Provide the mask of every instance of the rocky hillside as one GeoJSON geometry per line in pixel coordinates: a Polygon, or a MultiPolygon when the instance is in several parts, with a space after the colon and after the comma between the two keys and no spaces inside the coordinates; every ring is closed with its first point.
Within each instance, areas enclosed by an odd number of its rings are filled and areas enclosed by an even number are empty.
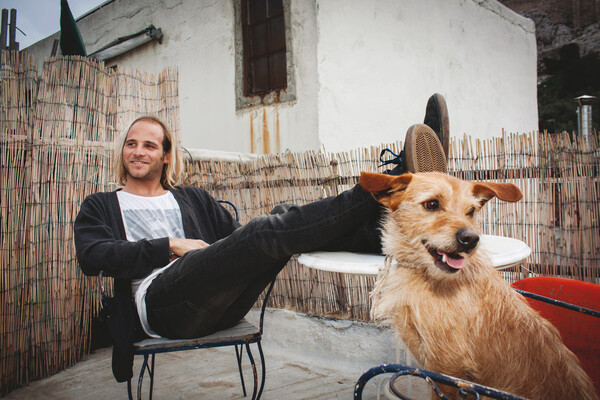
{"type": "Polygon", "coordinates": [[[541,80],[547,79],[552,73],[553,67],[561,58],[561,50],[566,47],[573,49],[569,54],[576,57],[586,57],[590,55],[596,55],[600,54],[600,22],[591,23],[577,29],[565,23],[555,22],[541,10],[536,9],[532,9],[523,13],[523,15],[533,20],[536,25],[536,37],[538,49],[538,72],[541,80]],[[577,55],[572,51],[577,49],[577,55]]]}
{"type": "Polygon", "coordinates": [[[506,6],[518,13],[535,21],[538,52],[538,92],[539,124],[540,130],[547,130],[552,133],[566,130],[570,132],[576,131],[577,127],[576,107],[573,98],[584,94],[596,96],[598,99],[593,108],[593,126],[598,131],[600,127],[600,2],[595,0],[499,0],[506,6]]]}

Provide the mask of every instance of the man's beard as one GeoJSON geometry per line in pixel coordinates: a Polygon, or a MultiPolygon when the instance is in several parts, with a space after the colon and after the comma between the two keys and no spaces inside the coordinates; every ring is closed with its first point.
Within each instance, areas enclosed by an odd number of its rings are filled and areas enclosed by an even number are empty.
{"type": "Polygon", "coordinates": [[[150,163],[148,170],[140,176],[139,171],[134,170],[132,175],[131,169],[129,169],[126,163],[122,163],[125,170],[127,178],[139,181],[151,181],[157,178],[162,178],[164,169],[166,165],[161,162],[156,162],[151,164],[150,163]]]}

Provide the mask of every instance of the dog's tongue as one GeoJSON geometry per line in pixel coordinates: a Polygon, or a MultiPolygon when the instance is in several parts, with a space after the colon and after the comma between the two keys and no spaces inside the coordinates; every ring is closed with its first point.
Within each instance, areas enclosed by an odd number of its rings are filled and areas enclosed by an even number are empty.
{"type": "Polygon", "coordinates": [[[442,252],[438,252],[438,254],[442,255],[442,261],[449,265],[451,267],[455,269],[460,269],[463,267],[464,263],[464,258],[462,257],[457,258],[453,258],[447,254],[442,252]]]}

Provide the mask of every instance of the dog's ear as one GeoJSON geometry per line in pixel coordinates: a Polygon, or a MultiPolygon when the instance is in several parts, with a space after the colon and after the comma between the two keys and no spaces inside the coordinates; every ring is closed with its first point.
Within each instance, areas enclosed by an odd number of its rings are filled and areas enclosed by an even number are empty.
{"type": "Polygon", "coordinates": [[[395,210],[400,202],[401,200],[401,194],[411,181],[412,177],[410,173],[397,176],[382,174],[363,172],[361,172],[359,183],[364,190],[372,194],[377,201],[390,209],[395,210]]]}
{"type": "Polygon", "coordinates": [[[480,203],[482,206],[488,201],[494,197],[496,197],[501,200],[509,202],[515,202],[520,200],[523,196],[521,190],[515,185],[511,183],[478,182],[473,185],[473,195],[476,197],[481,199],[480,203]]]}

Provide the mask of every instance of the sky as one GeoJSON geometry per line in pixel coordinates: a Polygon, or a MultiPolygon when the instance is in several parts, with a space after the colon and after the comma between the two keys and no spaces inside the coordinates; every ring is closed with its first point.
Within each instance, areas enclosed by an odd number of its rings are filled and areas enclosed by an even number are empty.
{"type": "MultiPolygon", "coordinates": [[[[60,0],[0,0],[0,9],[8,9],[15,8],[17,11],[17,23],[16,40],[19,44],[19,49],[21,50],[42,39],[59,31],[60,29],[60,0]],[[22,34],[19,29],[24,32],[22,34]]],[[[107,0],[68,0],[68,4],[75,19],[93,9],[107,0]]]]}

